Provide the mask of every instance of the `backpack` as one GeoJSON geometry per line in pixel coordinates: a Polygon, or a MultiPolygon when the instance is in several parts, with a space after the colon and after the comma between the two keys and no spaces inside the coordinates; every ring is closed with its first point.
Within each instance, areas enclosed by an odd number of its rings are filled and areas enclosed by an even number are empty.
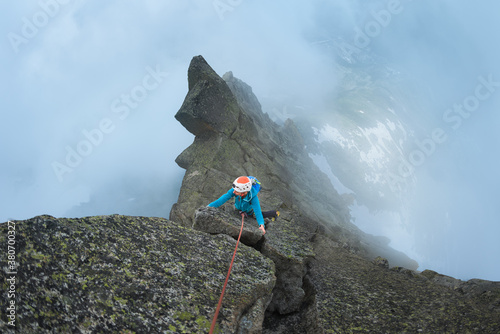
{"type": "Polygon", "coordinates": [[[248,176],[248,177],[252,183],[252,187],[254,190],[256,195],[260,190],[261,188],[261,184],[258,180],[258,179],[252,176],[248,176]]]}

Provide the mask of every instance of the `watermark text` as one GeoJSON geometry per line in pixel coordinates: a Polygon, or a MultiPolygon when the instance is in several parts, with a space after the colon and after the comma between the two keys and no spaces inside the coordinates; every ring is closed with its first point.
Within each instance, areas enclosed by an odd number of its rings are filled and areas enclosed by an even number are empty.
{"type": "Polygon", "coordinates": [[[15,54],[20,51],[20,47],[27,44],[39,34],[41,30],[49,24],[51,20],[59,14],[62,6],[67,4],[72,0],[42,0],[38,2],[40,8],[30,17],[25,16],[21,18],[22,24],[19,32],[8,32],[7,37],[15,54]]]}
{"type": "Polygon", "coordinates": [[[409,153],[406,158],[401,161],[399,165],[396,173],[388,172],[386,178],[393,192],[400,190],[406,183],[407,178],[413,176],[417,167],[422,166],[430,156],[434,154],[439,146],[447,141],[449,132],[452,130],[456,131],[461,127],[464,121],[480,108],[481,104],[492,96],[500,86],[500,82],[494,80],[491,74],[486,77],[482,76],[478,76],[478,83],[475,88],[473,93],[467,96],[459,103],[455,103],[443,112],[442,117],[445,127],[435,127],[430,133],[430,136],[421,140],[418,140],[414,143],[416,148],[409,153]]]}
{"type": "MultiPolygon", "coordinates": [[[[404,9],[404,7],[400,0],[390,0],[386,3],[385,8],[377,10],[371,10],[370,12],[371,18],[364,23],[364,25],[354,27],[354,35],[352,40],[352,44],[344,41],[339,45],[343,52],[348,55],[350,60],[355,63],[357,61],[351,56],[354,54],[359,54],[361,50],[368,47],[374,39],[378,37],[382,32],[385,29],[389,26],[394,16],[401,14],[404,9]]],[[[413,0],[405,0],[409,2],[413,0]]]]}
{"type": "Polygon", "coordinates": [[[7,270],[6,274],[7,288],[7,295],[8,301],[6,309],[7,322],[8,326],[15,327],[16,323],[17,312],[16,297],[17,275],[16,248],[16,223],[13,221],[8,221],[7,224],[7,254],[7,270]]]}
{"type": "MultiPolygon", "coordinates": [[[[83,137],[76,145],[72,146],[68,145],[65,147],[66,155],[64,160],[57,161],[53,161],[51,165],[54,172],[59,182],[63,182],[66,174],[70,173],[82,163],[86,157],[90,156],[94,151],[94,149],[102,144],[105,138],[115,130],[117,123],[112,117],[104,117],[91,129],[83,129],[80,136],[83,137]]],[[[128,92],[122,94],[111,102],[110,109],[111,115],[123,121],[128,118],[133,110],[137,109],[141,103],[148,97],[149,93],[159,87],[169,73],[161,71],[158,65],[154,69],[147,65],[146,70],[147,74],[142,79],[141,83],[135,86],[128,92]]]]}
{"type": "Polygon", "coordinates": [[[224,17],[227,12],[231,12],[244,1],[242,0],[214,0],[212,3],[215,10],[221,21],[225,19],[225,17],[224,17]]]}

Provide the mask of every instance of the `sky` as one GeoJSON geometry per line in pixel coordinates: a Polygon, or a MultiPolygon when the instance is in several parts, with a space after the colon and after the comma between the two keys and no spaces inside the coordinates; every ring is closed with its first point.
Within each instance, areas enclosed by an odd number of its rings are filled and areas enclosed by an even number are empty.
{"type": "Polygon", "coordinates": [[[418,179],[408,210],[410,229],[390,224],[392,214],[374,220],[369,230],[400,240],[414,239],[410,243],[396,242],[398,249],[416,257],[423,269],[431,269],[463,279],[478,278],[500,280],[500,269],[496,260],[500,254],[500,212],[497,193],[500,183],[498,168],[500,89],[499,3],[489,0],[474,4],[464,0],[377,0],[250,1],[246,0],[180,1],[146,0],[139,1],[42,0],[18,2],[4,1],[0,5],[0,51],[1,155],[3,159],[0,169],[0,221],[30,218],[44,213],[59,217],[71,215],[126,214],[168,216],[169,208],[176,200],[184,171],[173,161],[194,139],[174,118],[187,92],[187,69],[193,56],[202,55],[220,76],[229,71],[250,85],[266,110],[266,99],[287,101],[291,96],[309,105],[335,90],[339,73],[336,59],[317,44],[341,37],[350,44],[379,56],[419,88],[421,125],[431,137],[434,129],[443,129],[447,139],[436,146],[415,172],[418,179]]]}

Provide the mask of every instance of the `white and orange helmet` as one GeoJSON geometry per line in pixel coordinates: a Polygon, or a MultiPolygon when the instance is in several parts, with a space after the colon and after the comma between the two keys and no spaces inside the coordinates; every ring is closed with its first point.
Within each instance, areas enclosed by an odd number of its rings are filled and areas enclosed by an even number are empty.
{"type": "Polygon", "coordinates": [[[252,187],[252,183],[250,179],[246,176],[239,176],[233,183],[233,187],[236,191],[241,193],[248,192],[250,191],[252,187]]]}

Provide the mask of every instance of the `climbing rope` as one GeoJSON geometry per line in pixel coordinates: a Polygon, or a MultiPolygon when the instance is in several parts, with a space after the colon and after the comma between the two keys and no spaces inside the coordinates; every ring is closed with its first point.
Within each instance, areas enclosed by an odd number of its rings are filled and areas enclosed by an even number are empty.
{"type": "Polygon", "coordinates": [[[226,278],[218,304],[211,326],[209,333],[210,334],[212,334],[215,327],[217,318],[219,313],[223,298],[230,274],[238,247],[244,224],[244,215],[242,212],[241,217],[242,215],[242,220],[240,232],[237,241],[236,245],[231,262],[229,268],[226,278]]]}

